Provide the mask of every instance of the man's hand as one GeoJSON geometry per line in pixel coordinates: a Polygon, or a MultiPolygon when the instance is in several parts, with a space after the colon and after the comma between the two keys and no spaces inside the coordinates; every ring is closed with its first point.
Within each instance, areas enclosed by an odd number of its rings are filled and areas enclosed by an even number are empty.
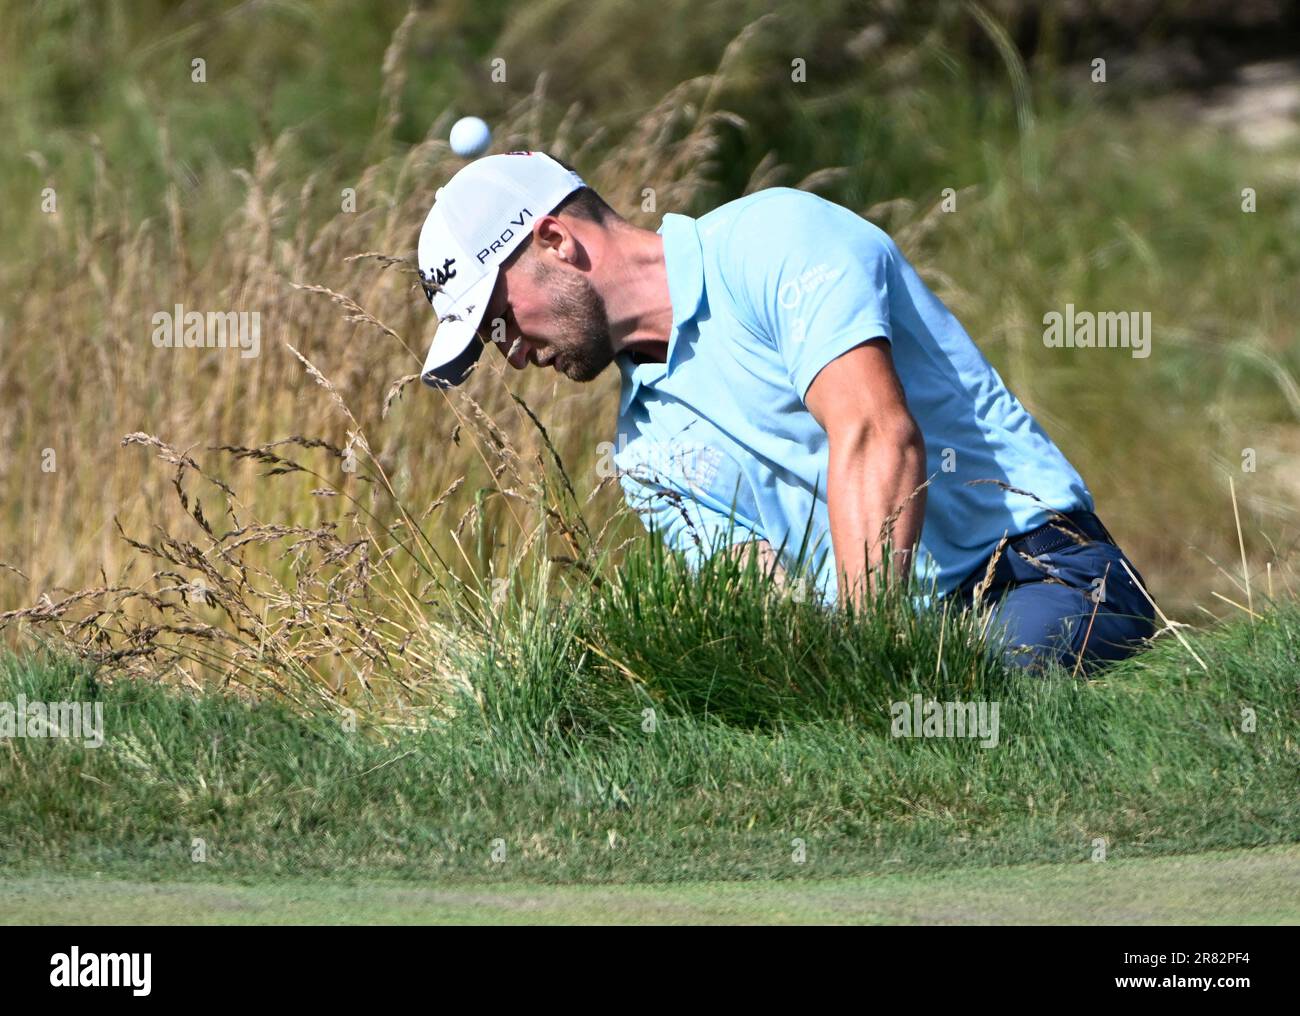
{"type": "Polygon", "coordinates": [[[778,588],[784,588],[787,583],[787,575],[771,545],[765,540],[750,540],[732,545],[727,552],[738,561],[743,569],[752,557],[757,557],[757,566],[760,572],[771,577],[778,588]]]}
{"type": "Polygon", "coordinates": [[[906,576],[921,532],[925,506],[925,449],[921,433],[907,407],[904,392],[894,369],[888,340],[880,338],[867,341],[838,357],[821,370],[806,393],[805,402],[815,419],[827,431],[829,442],[829,470],[827,492],[831,535],[841,598],[859,603],[887,571],[882,569],[884,537],[892,549],[892,572],[906,576]],[[892,532],[881,531],[892,517],[892,532]]]}

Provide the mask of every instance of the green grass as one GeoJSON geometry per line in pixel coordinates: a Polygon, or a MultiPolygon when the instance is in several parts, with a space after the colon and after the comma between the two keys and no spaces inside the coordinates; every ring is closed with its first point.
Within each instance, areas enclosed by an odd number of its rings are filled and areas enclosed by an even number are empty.
{"type": "Polygon", "coordinates": [[[924,875],[885,874],[854,879],[808,879],[793,883],[687,883],[664,886],[547,886],[483,883],[444,888],[379,881],[291,879],[243,884],[130,882],[92,877],[24,877],[8,880],[0,908],[0,924],[484,924],[910,924],[1294,924],[1300,921],[1300,848],[1292,847],[1101,863],[966,870],[924,875]]]}
{"type": "Polygon", "coordinates": [[[68,740],[14,738],[0,754],[0,856],[11,869],[173,879],[327,873],[461,881],[522,878],[544,882],[620,882],[837,876],[880,870],[1077,861],[1090,857],[1099,838],[1113,859],[1294,842],[1300,822],[1296,788],[1300,608],[1282,603],[1254,624],[1236,623],[1190,637],[1206,672],[1172,639],[1091,681],[1010,676],[962,638],[966,618],[907,612],[900,600],[857,620],[770,594],[752,572],[718,564],[691,581],[675,559],[652,553],[644,567],[583,597],[574,594],[501,613],[496,633],[464,661],[468,691],[455,700],[456,714],[412,729],[348,730],[336,713],[299,714],[274,703],[249,704],[221,694],[195,695],[140,681],[101,683],[76,665],[12,659],[5,665],[0,701],[97,699],[104,707],[108,743],[96,750],[68,740]],[[915,695],[1000,702],[1001,730],[997,748],[951,739],[891,738],[889,704],[915,695]],[[204,841],[206,864],[190,861],[195,839],[204,841]],[[1243,708],[1254,711],[1256,730],[1243,732],[1243,708]],[[941,625],[944,661],[935,667],[941,625]]]}

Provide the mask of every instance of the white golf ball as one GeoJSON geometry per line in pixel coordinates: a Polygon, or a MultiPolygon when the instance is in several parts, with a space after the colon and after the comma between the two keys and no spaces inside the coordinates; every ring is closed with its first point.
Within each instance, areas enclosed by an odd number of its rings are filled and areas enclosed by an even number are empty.
{"type": "Polygon", "coordinates": [[[487,149],[491,140],[491,132],[486,122],[477,117],[464,117],[457,121],[451,129],[449,138],[451,148],[456,155],[465,158],[477,157],[487,149]]]}

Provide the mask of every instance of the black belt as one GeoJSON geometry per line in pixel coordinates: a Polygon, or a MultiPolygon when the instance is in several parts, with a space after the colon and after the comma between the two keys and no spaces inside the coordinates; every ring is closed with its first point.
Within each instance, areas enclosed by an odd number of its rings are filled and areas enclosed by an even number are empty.
{"type": "MultiPolygon", "coordinates": [[[[1032,530],[1008,541],[994,566],[993,575],[986,592],[1000,589],[1017,581],[1012,568],[1009,555],[1012,551],[1024,557],[1035,558],[1073,544],[1084,542],[1096,542],[1117,545],[1096,514],[1080,510],[1055,514],[1051,520],[1032,530]]],[[[953,593],[954,597],[969,601],[976,587],[984,581],[988,573],[987,560],[962,582],[953,593]]]]}

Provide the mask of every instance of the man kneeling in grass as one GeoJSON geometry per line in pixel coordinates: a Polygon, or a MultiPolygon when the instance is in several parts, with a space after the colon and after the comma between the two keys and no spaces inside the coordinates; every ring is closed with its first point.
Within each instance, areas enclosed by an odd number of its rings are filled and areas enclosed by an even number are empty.
{"type": "Polygon", "coordinates": [[[613,362],[622,372],[616,460],[627,499],[669,545],[696,560],[723,545],[757,545],[768,560],[813,577],[821,596],[862,602],[880,582],[909,571],[922,588],[966,606],[979,597],[994,607],[992,625],[1011,662],[1035,668],[1050,660],[1086,668],[1128,655],[1153,632],[1153,615],[1137,574],[1093,511],[1093,500],[1081,477],[1005,385],[954,317],[928,289],[887,234],[843,207],[797,189],[771,188],[728,203],[698,219],[667,213],[657,233],[634,226],[617,214],[568,166],[540,152],[517,152],[472,161],[443,187],[421,230],[418,254],[421,276],[440,322],[424,366],[423,379],[433,386],[461,384],[487,342],[496,344],[513,367],[550,367],[576,381],[591,381],[613,362]]]}

